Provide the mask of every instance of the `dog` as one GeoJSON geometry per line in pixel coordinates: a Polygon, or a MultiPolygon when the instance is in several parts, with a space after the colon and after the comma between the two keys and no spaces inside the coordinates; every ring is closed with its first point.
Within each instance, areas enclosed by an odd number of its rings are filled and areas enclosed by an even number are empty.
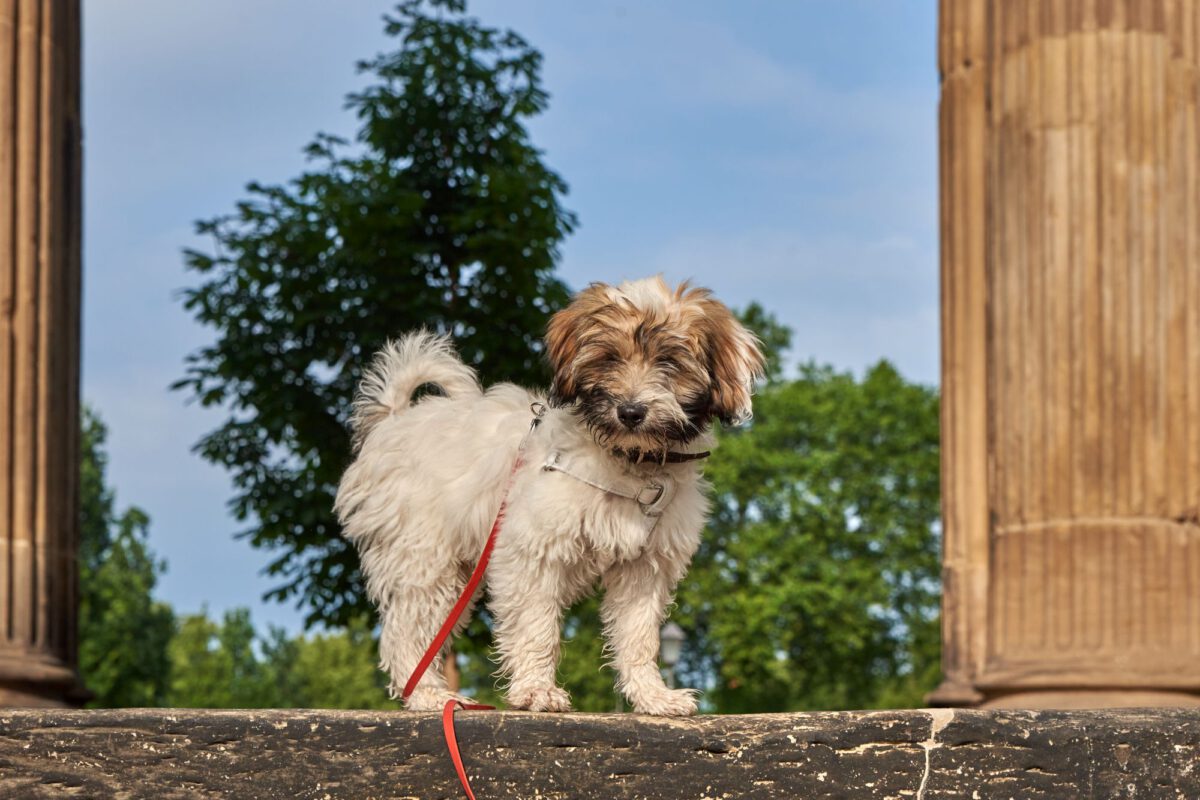
{"type": "MultiPolygon", "coordinates": [[[[554,378],[548,397],[508,383],[482,390],[475,372],[458,358],[449,339],[419,330],[385,346],[361,383],[350,417],[355,458],[339,485],[335,507],[345,535],[358,549],[369,595],[381,616],[380,666],[390,674],[390,691],[397,696],[465,586],[507,492],[506,511],[485,579],[507,705],[533,711],[568,711],[569,694],[555,682],[563,610],[602,582],[601,616],[618,687],[636,712],[659,715],[693,715],[698,705],[694,690],[667,688],[657,664],[659,633],[674,591],[697,549],[708,509],[701,461],[714,444],[710,423],[738,424],[750,419],[752,388],[765,369],[760,341],[710,291],[684,284],[672,289],[659,277],[611,285],[593,283],[550,319],[544,346],[554,378]],[[414,403],[413,394],[425,384],[438,387],[414,403]]],[[[439,656],[405,704],[411,710],[436,710],[455,696],[446,687],[439,656]]]]}

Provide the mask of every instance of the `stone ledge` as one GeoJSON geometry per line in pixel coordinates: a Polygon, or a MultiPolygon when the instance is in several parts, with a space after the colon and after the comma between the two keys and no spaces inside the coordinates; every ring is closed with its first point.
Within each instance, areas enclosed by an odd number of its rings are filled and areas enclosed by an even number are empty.
{"type": "MultiPolygon", "coordinates": [[[[626,715],[459,712],[456,729],[478,798],[912,798],[923,800],[938,798],[1200,798],[1200,713],[1174,709],[1039,712],[943,710],[720,716],[675,720],[626,715]]],[[[0,798],[94,797],[99,798],[457,798],[461,796],[436,715],[389,712],[294,710],[228,711],[154,709],[86,711],[0,709],[0,798]]]]}

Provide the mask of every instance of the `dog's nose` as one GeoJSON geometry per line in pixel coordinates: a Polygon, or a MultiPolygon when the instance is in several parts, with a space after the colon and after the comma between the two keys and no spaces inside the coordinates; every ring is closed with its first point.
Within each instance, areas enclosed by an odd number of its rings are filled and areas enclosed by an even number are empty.
{"type": "Polygon", "coordinates": [[[622,424],[631,429],[635,428],[643,422],[646,416],[647,410],[645,405],[640,403],[624,403],[618,406],[617,415],[622,424]]]}

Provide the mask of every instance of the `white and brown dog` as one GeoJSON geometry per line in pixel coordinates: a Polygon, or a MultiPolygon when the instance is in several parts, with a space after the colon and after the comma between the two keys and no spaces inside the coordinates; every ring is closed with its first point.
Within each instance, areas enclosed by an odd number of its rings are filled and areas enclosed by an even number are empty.
{"type": "MultiPolygon", "coordinates": [[[[708,506],[699,460],[712,443],[708,428],[713,417],[734,424],[750,418],[752,384],[761,375],[764,360],[757,340],[709,291],[683,285],[672,291],[659,277],[613,286],[593,283],[551,319],[545,341],[554,379],[549,399],[508,383],[482,391],[475,372],[460,361],[446,338],[419,331],[386,346],[361,385],[352,422],[357,457],[341,481],[335,506],[347,537],[358,547],[369,593],[382,615],[381,659],[396,696],[447,616],[479,556],[511,478],[505,519],[485,578],[509,706],[540,711],[568,711],[569,695],[555,683],[563,609],[603,581],[602,617],[618,685],[637,712],[682,716],[696,711],[695,692],[667,688],[657,666],[660,627],[674,591],[698,545],[708,506]],[[428,395],[413,405],[412,394],[423,384],[436,384],[445,396],[428,395]],[[531,430],[531,408],[548,402],[541,424],[531,430]],[[521,468],[512,473],[522,447],[521,468]]],[[[451,697],[436,661],[407,702],[409,709],[435,710],[451,697]]]]}

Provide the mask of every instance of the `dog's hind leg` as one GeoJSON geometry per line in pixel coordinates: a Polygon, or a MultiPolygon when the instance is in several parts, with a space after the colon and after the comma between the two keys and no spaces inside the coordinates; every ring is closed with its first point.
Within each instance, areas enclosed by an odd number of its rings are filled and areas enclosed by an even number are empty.
{"type": "MultiPolygon", "coordinates": [[[[426,581],[416,584],[406,580],[393,585],[380,600],[382,627],[380,646],[381,665],[390,676],[390,690],[393,697],[399,698],[412,673],[452,609],[465,583],[457,566],[448,563],[444,570],[423,570],[426,581]]],[[[443,647],[434,659],[405,704],[408,709],[422,711],[440,710],[448,699],[466,699],[449,691],[443,671],[443,659],[448,647],[443,647]]],[[[471,610],[467,608],[455,629],[459,632],[469,619],[471,610]]]]}

